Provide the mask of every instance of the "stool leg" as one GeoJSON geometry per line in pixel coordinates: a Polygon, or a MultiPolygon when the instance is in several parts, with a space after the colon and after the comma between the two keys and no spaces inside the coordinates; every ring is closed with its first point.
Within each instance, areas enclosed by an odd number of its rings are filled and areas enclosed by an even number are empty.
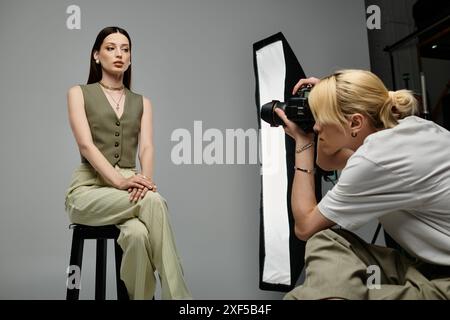
{"type": "Polygon", "coordinates": [[[115,259],[116,275],[117,297],[118,300],[129,300],[128,292],[124,283],[121,279],[120,276],[120,271],[122,259],[122,256],[123,252],[120,246],[117,242],[117,240],[114,240],[115,248],[115,259]]]}
{"type": "Polygon", "coordinates": [[[106,294],[106,265],[107,243],[107,239],[97,239],[97,243],[96,250],[97,254],[96,261],[96,275],[95,296],[95,300],[105,300],[106,294]]]}
{"type": "MultiPolygon", "coordinates": [[[[83,252],[84,240],[81,235],[79,228],[74,228],[73,233],[71,248],[70,259],[70,266],[77,266],[80,272],[78,281],[82,282],[81,281],[81,272],[83,252]]],[[[73,288],[69,288],[69,283],[67,283],[67,287],[66,300],[79,300],[79,287],[80,283],[73,288]]]]}

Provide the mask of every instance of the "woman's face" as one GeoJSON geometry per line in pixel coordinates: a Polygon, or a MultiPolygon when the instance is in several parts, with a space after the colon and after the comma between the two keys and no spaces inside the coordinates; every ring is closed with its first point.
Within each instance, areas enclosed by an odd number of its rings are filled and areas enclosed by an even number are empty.
{"type": "Polygon", "coordinates": [[[100,48],[100,51],[94,54],[94,59],[98,59],[103,69],[109,72],[114,74],[123,73],[127,70],[130,65],[131,61],[131,54],[129,42],[126,36],[120,33],[112,33],[105,38],[100,48]]]}
{"type": "Polygon", "coordinates": [[[349,139],[350,135],[346,133],[342,127],[338,125],[334,124],[320,124],[316,122],[314,126],[314,130],[318,136],[318,147],[327,155],[332,155],[342,148],[347,147],[349,143],[349,139]]]}

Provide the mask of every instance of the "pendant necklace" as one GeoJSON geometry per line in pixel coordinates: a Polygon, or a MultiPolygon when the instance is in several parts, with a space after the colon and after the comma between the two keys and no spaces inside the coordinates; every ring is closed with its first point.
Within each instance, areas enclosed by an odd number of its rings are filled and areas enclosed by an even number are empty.
{"type": "Polygon", "coordinates": [[[107,91],[105,92],[109,95],[116,105],[116,109],[118,112],[120,108],[119,106],[123,96],[124,96],[124,91],[122,91],[122,93],[118,101],[116,101],[112,95],[108,92],[107,91]]]}
{"type": "MultiPolygon", "coordinates": [[[[124,94],[124,91],[122,91],[122,93],[118,101],[116,101],[112,95],[107,91],[105,90],[105,92],[109,95],[116,105],[116,110],[119,111],[120,107],[119,108],[120,102],[124,94]]],[[[112,90],[116,91],[123,90],[124,88],[124,86],[118,87],[119,88],[108,86],[104,84],[100,81],[99,80],[100,85],[104,87],[105,89],[112,90]]]]}

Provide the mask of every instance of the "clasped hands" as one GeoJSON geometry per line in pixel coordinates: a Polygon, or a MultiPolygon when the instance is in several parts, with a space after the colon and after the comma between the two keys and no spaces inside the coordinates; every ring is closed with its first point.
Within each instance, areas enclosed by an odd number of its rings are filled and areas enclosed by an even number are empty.
{"type": "Polygon", "coordinates": [[[136,202],[140,199],[144,198],[144,197],[149,190],[156,192],[157,188],[156,184],[153,182],[151,178],[147,177],[143,174],[137,173],[136,175],[126,178],[118,189],[127,190],[130,195],[128,199],[132,202],[136,202]]]}

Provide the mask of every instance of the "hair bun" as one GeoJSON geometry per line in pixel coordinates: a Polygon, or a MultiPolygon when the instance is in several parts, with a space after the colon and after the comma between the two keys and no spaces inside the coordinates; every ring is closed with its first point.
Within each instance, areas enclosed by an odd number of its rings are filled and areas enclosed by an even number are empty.
{"type": "MultiPolygon", "coordinates": [[[[402,89],[397,91],[388,91],[388,96],[383,106],[380,111],[381,116],[382,119],[396,122],[396,120],[404,118],[411,115],[415,114],[417,110],[417,101],[413,95],[411,91],[402,89]]],[[[387,122],[386,120],[382,122],[387,122]]]]}
{"type": "Polygon", "coordinates": [[[388,101],[386,101],[386,103],[390,103],[395,106],[396,102],[396,91],[388,91],[388,101]]]}

